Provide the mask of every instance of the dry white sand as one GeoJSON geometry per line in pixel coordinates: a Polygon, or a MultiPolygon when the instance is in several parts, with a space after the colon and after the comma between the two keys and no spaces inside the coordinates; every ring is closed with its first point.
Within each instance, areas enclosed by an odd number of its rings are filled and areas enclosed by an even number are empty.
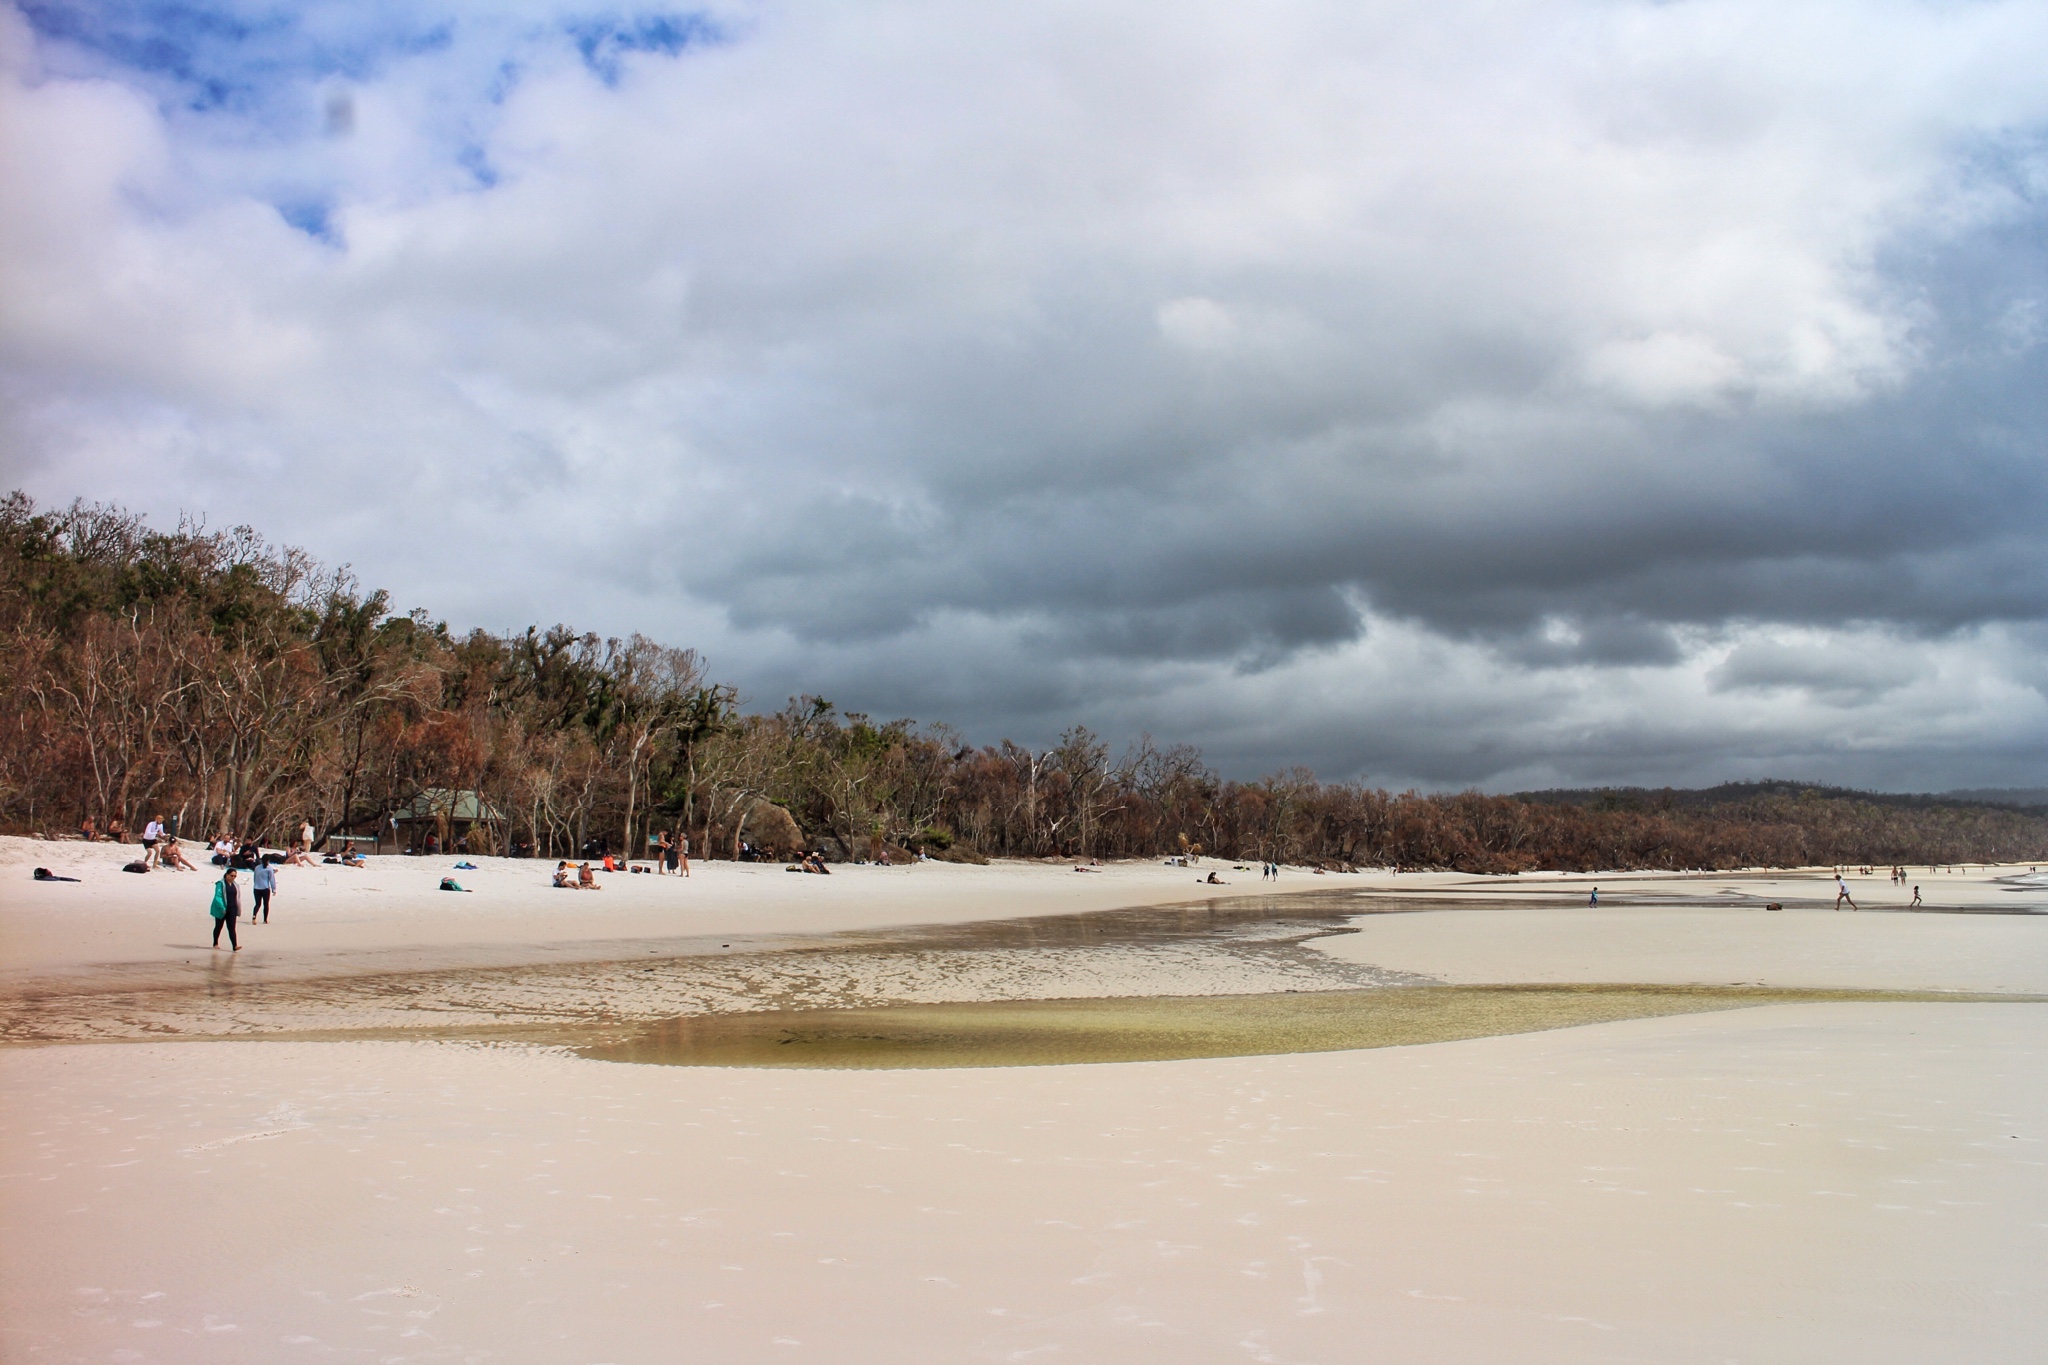
{"type": "MultiPolygon", "coordinates": [[[[831,1361],[2015,1361],[2036,1359],[2048,1325],[2048,1004],[1814,1004],[1757,1008],[1382,1051],[1104,1066],[864,1073],[735,1071],[612,1065],[533,1048],[395,1042],[106,1044],[0,1049],[0,1360],[512,1362],[831,1361]]],[[[1358,887],[1464,907],[1363,917],[1363,933],[1320,944],[1351,961],[1460,981],[1684,981],[2028,991],[2048,990],[2048,917],[1825,913],[1826,876],[1601,878],[1603,909],[1580,909],[1589,879],[1289,875],[1278,891],[1358,887]]],[[[457,874],[477,896],[434,893],[442,864],[394,858],[369,870],[287,873],[276,922],[227,971],[270,961],[315,975],[378,965],[599,959],[625,941],[972,920],[1214,896],[1191,872],[1154,866],[849,869],[829,879],[717,864],[683,884],[620,875],[598,896],[547,890],[530,862],[457,874]]],[[[201,939],[208,876],[120,875],[121,850],[0,840],[0,943],[12,982],[181,964],[201,939]],[[77,885],[29,883],[33,863],[88,878],[77,885]]],[[[1950,876],[1948,903],[2014,909],[2044,898],[1993,878],[1950,876]]],[[[1232,894],[1277,889],[1228,871],[1232,894]]]]}
{"type": "MultiPolygon", "coordinates": [[[[1004,862],[987,867],[934,863],[892,868],[840,865],[831,876],[792,874],[773,864],[696,863],[691,878],[599,873],[602,892],[554,889],[552,861],[480,858],[477,871],[455,871],[458,859],[385,856],[359,870],[327,865],[279,869],[271,933],[250,941],[275,970],[299,963],[314,971],[414,968],[506,961],[600,959],[618,942],[662,938],[833,932],[896,925],[948,923],[1292,891],[1362,879],[1293,876],[1274,884],[1207,859],[1200,869],[1170,868],[1159,862],[1110,864],[1082,873],[1070,863],[1004,862]],[[472,894],[438,891],[443,876],[452,876],[472,894]],[[1201,883],[1212,868],[1229,884],[1222,888],[1201,883]]],[[[197,874],[160,870],[137,876],[119,871],[138,847],[0,837],[0,964],[16,980],[114,964],[180,965],[208,943],[212,886],[221,874],[201,861],[197,874]],[[31,881],[35,866],[82,879],[77,884],[31,881]]]]}
{"type": "Polygon", "coordinates": [[[1848,912],[1608,905],[1599,909],[1530,907],[1494,910],[1473,908],[1360,916],[1357,934],[1315,940],[1314,947],[1337,958],[1460,984],[1551,982],[1628,982],[2048,993],[2048,916],[1933,914],[1852,914],[1848,912]]]}
{"type": "Polygon", "coordinates": [[[417,1044],[93,1045],[0,1053],[7,1102],[0,1126],[0,1355],[10,1361],[403,1362],[946,1361],[2028,1361],[2048,1332],[2047,1005],[1786,1005],[1385,1051],[1193,1062],[941,1072],[813,1073],[616,1066],[530,1052],[417,1044]]]}

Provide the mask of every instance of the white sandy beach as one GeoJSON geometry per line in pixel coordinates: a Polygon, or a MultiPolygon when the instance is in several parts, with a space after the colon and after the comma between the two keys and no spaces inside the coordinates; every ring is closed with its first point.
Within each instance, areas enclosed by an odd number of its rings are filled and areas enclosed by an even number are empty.
{"type": "MultiPolygon", "coordinates": [[[[290,969],[294,958],[314,960],[322,971],[398,960],[412,966],[521,959],[535,948],[560,956],[602,956],[608,943],[637,939],[842,931],[908,924],[950,923],[1308,889],[1334,880],[1302,873],[1271,884],[1209,860],[1199,870],[1129,862],[1078,872],[1069,864],[1006,863],[985,867],[932,862],[907,867],[837,866],[831,876],[793,874],[774,864],[697,862],[690,878],[599,873],[602,892],[571,892],[550,886],[553,861],[476,858],[477,871],[455,871],[457,860],[385,856],[358,870],[335,865],[281,869],[273,922],[289,928],[258,947],[274,968],[290,969]],[[471,894],[439,892],[443,876],[454,876],[471,894]],[[1229,883],[1224,888],[1201,884],[1212,868],[1229,883]]],[[[62,972],[104,963],[177,965],[205,946],[212,883],[221,875],[189,849],[201,872],[120,873],[136,847],[0,837],[0,959],[12,976],[62,972]],[[82,880],[77,884],[30,882],[35,866],[82,880]]]]}
{"type": "MultiPolygon", "coordinates": [[[[68,1044],[0,1049],[0,1360],[661,1362],[676,1361],[2026,1361],[2048,1330],[2048,1004],[1818,1003],[1761,1007],[1373,1051],[1110,1065],[882,1072],[761,1071],[619,1065],[536,1047],[400,1041],[68,1044]]],[[[1356,883],[1404,898],[1305,951],[1447,981],[1658,981],[2048,992],[2048,916],[1829,912],[1825,873],[1768,879],[1604,877],[1599,911],[1579,878],[1315,877],[1288,872],[1280,892],[1356,883]]],[[[325,868],[286,882],[278,918],[233,967],[282,958],[315,975],[363,960],[427,964],[591,954],[678,936],[797,933],[1083,910],[1219,893],[1165,867],[849,869],[828,879],[716,864],[685,885],[618,876],[598,897],[536,888],[534,864],[486,865],[468,898],[430,891],[443,869],[396,858],[359,874],[325,868]]],[[[0,850],[0,924],[11,980],[78,980],[125,963],[180,967],[202,939],[204,878],[98,872],[101,850],[9,840],[0,850]],[[68,869],[80,884],[31,884],[29,865],[68,869]]],[[[1950,907],[2040,908],[1996,871],[1944,879],[1950,907]]]]}

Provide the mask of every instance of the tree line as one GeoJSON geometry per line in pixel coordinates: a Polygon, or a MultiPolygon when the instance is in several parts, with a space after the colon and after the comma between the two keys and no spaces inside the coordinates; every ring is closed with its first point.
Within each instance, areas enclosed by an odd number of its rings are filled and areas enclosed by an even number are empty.
{"type": "Polygon", "coordinates": [[[644,638],[607,639],[565,628],[456,632],[422,611],[394,612],[389,596],[242,527],[218,532],[188,520],[167,532],[120,508],[81,502],[46,510],[18,491],[0,505],[0,826],[37,834],[172,818],[187,837],[223,831],[276,843],[309,821],[319,834],[384,830],[394,812],[419,813],[423,797],[473,792],[484,816],[464,835],[468,852],[563,856],[595,846],[639,854],[654,830],[687,832],[698,857],[808,847],[842,859],[880,856],[1118,858],[1204,854],[1335,867],[1388,866],[1491,872],[2048,860],[2048,810],[1898,797],[1772,783],[1688,793],[1396,794],[1358,782],[1322,782],[1300,767],[1249,782],[1222,779],[1193,747],[1140,740],[1119,753],[1078,724],[1053,745],[971,744],[948,725],[873,719],[810,695],[755,712],[693,652],[644,638]]]}

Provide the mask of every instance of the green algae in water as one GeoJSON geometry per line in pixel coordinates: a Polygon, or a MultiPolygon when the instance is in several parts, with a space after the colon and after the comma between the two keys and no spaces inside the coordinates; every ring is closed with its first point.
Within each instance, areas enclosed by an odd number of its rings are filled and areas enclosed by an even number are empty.
{"type": "Polygon", "coordinates": [[[699,1066],[871,1069],[1019,1066],[1166,1060],[1364,1049],[1547,1030],[1601,1022],[1782,1003],[1837,1001],[1922,1002],[2042,1001],[2048,997],[1924,992],[1695,986],[1572,985],[1415,987],[1277,994],[1006,1001],[708,1015],[672,1019],[626,1042],[584,1048],[581,1055],[606,1061],[699,1066]]]}

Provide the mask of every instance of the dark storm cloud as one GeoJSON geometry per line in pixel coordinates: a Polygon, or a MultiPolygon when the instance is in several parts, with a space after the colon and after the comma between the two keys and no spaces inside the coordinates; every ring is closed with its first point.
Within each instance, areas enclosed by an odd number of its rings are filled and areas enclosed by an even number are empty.
{"type": "Polygon", "coordinates": [[[934,6],[610,10],[535,2],[505,7],[104,6],[0,22],[0,365],[8,472],[47,497],[128,488],[151,510],[257,522],[458,619],[507,628],[557,618],[695,643],[763,705],[806,690],[873,712],[948,718],[976,737],[1046,738],[1068,723],[1200,741],[1235,772],[1289,763],[1435,783],[1704,778],[1773,772],[1961,785],[1991,782],[2048,737],[2048,93],[2048,23],[2037,7],[1669,6],[1527,0],[1474,17],[1455,6],[1283,4],[1251,29],[1231,5],[1001,11],[934,6]]]}

